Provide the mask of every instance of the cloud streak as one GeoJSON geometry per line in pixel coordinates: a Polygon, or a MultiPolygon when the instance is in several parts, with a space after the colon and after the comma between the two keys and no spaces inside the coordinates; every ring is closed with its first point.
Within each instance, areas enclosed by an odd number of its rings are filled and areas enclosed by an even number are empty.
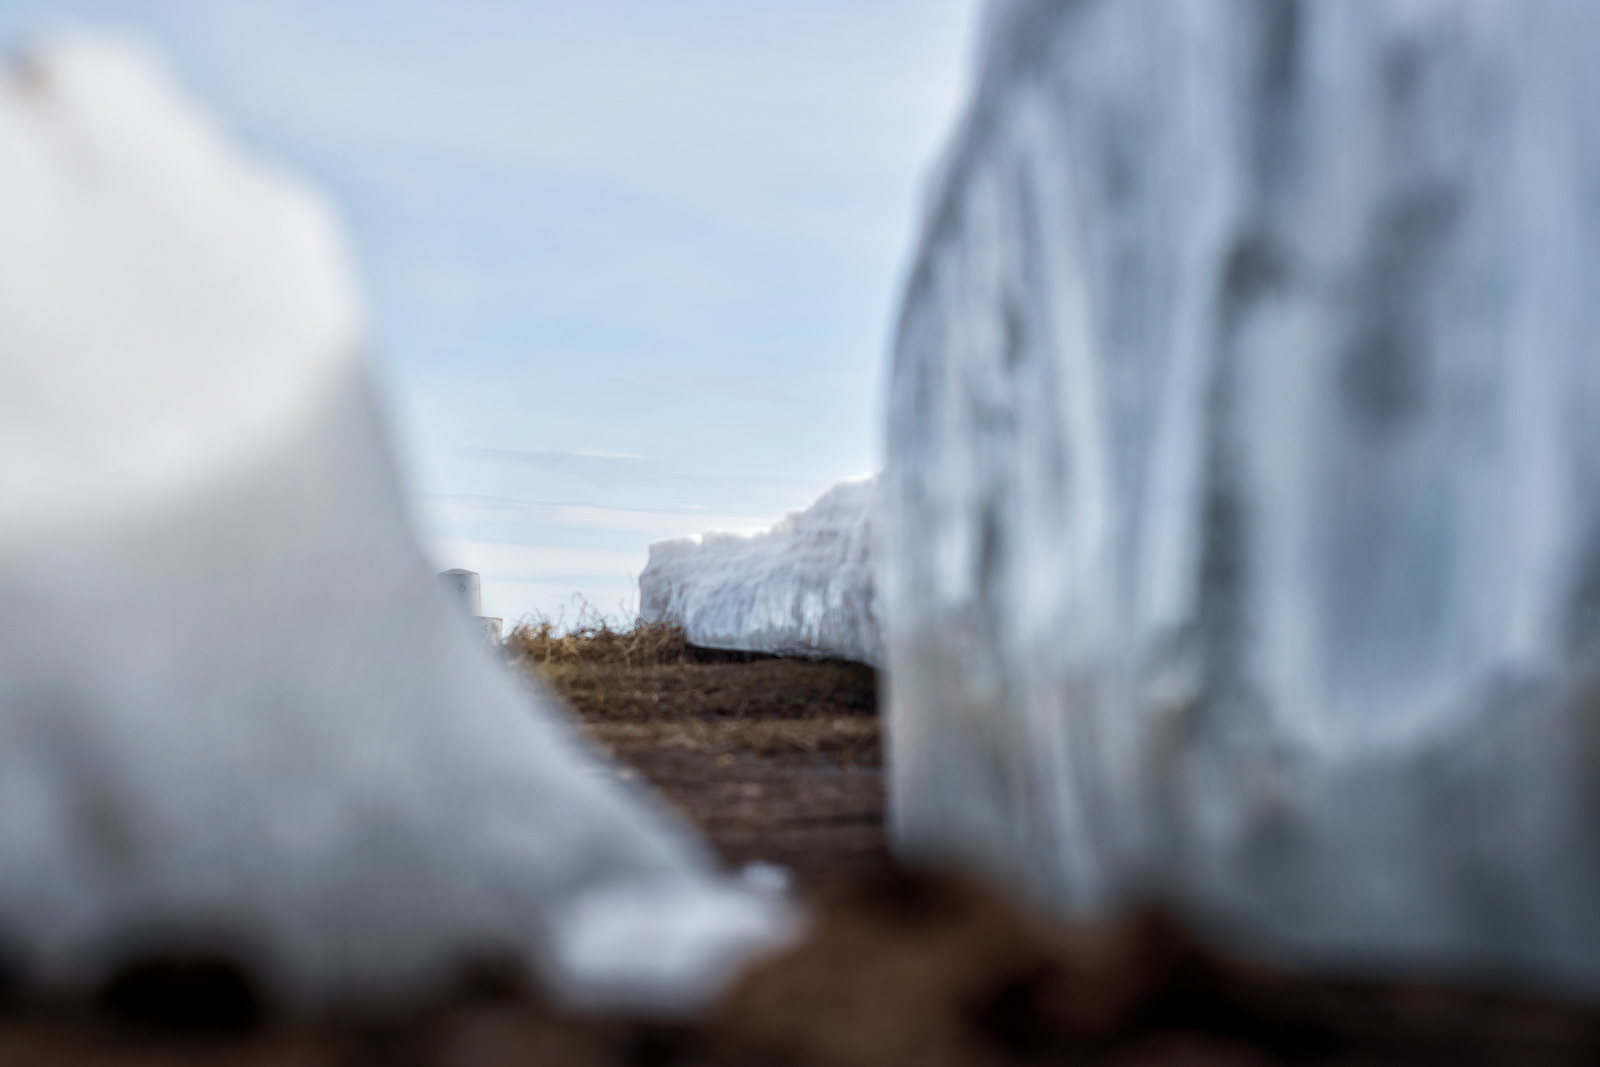
{"type": "Polygon", "coordinates": [[[819,398],[783,388],[773,380],[740,375],[643,371],[615,376],[624,381],[655,387],[663,386],[742,400],[792,405],[815,405],[821,402],[819,398]]]}
{"type": "Polygon", "coordinates": [[[566,530],[603,530],[642,534],[652,540],[713,529],[750,529],[769,526],[779,515],[754,516],[702,508],[627,508],[582,504],[535,502],[498,496],[459,494],[414,494],[411,498],[412,511],[420,525],[429,530],[458,531],[464,526],[479,524],[503,524],[521,527],[566,530]]]}
{"type": "Polygon", "coordinates": [[[472,447],[462,451],[473,457],[524,463],[558,475],[580,479],[591,484],[603,487],[625,487],[659,482],[662,476],[659,466],[641,455],[590,450],[521,450],[472,447]]]}

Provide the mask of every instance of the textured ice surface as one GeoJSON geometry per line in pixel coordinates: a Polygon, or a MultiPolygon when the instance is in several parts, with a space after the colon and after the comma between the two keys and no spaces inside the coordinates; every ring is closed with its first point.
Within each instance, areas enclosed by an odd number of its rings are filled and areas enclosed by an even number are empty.
{"type": "Polygon", "coordinates": [[[1071,912],[1097,914],[1134,898],[1165,897],[1237,942],[1308,964],[1509,976],[1600,992],[1600,299],[1600,5],[1552,0],[1342,0],[1338,3],[1211,0],[998,3],[989,12],[982,79],[936,190],[905,302],[892,375],[884,517],[894,832],[903,851],[973,862],[1071,912]]]}
{"type": "Polygon", "coordinates": [[[786,922],[780,902],[717,876],[693,836],[613,779],[550,710],[477,647],[408,535],[364,360],[360,311],[341,242],[324,206],[300,186],[241,158],[138,49],[94,39],[59,38],[0,78],[0,737],[0,942],[42,983],[91,983],[126,952],[220,945],[249,953],[288,996],[310,1002],[415,989],[475,955],[512,953],[532,961],[566,1000],[675,1008],[701,1001],[755,948],[772,943],[786,922]]]}
{"type": "Polygon", "coordinates": [[[877,475],[840,481],[807,508],[794,510],[769,529],[751,533],[714,531],[652,543],[648,563],[639,580],[641,612],[646,618],[675,618],[684,625],[691,643],[704,647],[798,655],[839,657],[871,664],[882,662],[882,639],[875,588],[874,515],[878,490],[877,475]]]}

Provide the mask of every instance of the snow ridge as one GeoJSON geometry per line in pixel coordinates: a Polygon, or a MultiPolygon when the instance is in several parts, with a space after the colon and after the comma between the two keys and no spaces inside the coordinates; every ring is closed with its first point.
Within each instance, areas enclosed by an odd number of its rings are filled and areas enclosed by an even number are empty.
{"type": "Polygon", "coordinates": [[[816,657],[837,657],[876,665],[882,662],[883,639],[877,604],[875,540],[878,475],[848,478],[827,490],[810,507],[794,510],[769,529],[751,532],[710,531],[652,543],[648,564],[639,577],[641,614],[648,619],[675,619],[684,626],[691,643],[702,647],[816,657]]]}
{"type": "Polygon", "coordinates": [[[1600,165],[1600,6],[1549,0],[1244,4],[1226,0],[1009,0],[992,8],[983,75],[927,221],[905,298],[891,376],[883,509],[893,830],[902,853],[974,866],[1071,914],[1099,915],[1153,897],[1209,922],[1217,935],[1296,965],[1527,979],[1600,997],[1600,747],[1593,742],[1600,643],[1600,222],[1593,179],[1600,165]]]}

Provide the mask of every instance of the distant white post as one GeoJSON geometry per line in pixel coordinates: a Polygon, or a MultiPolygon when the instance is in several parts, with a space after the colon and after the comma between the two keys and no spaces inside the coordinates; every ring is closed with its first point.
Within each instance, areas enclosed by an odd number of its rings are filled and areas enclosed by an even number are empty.
{"type": "Polygon", "coordinates": [[[503,619],[496,617],[486,617],[481,614],[481,582],[479,573],[456,568],[437,574],[440,582],[463,613],[474,621],[484,642],[492,649],[498,649],[502,642],[503,619]]]}
{"type": "Polygon", "coordinates": [[[437,576],[464,614],[475,617],[481,616],[481,582],[479,573],[456,568],[441,573],[437,576]]]}

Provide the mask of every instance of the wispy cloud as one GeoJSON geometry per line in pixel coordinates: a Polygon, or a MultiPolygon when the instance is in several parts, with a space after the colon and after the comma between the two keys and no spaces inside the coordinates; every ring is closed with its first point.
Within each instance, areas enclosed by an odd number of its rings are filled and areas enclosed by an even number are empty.
{"type": "Polygon", "coordinates": [[[466,454],[481,458],[525,463],[556,474],[577,478],[602,487],[632,486],[658,481],[661,476],[660,468],[643,455],[582,449],[566,451],[554,450],[518,450],[473,447],[462,450],[466,454]]]}
{"type": "Polygon", "coordinates": [[[655,539],[711,529],[744,529],[765,527],[778,519],[778,514],[759,516],[692,507],[646,509],[611,507],[583,504],[536,502],[498,496],[462,494],[413,494],[411,498],[413,513],[425,528],[453,534],[462,528],[484,524],[508,524],[514,526],[617,531],[636,533],[655,539]]]}
{"type": "Polygon", "coordinates": [[[602,576],[626,578],[639,572],[648,558],[647,550],[622,551],[509,543],[461,538],[437,538],[426,545],[436,562],[463,567],[480,572],[486,581],[545,581],[602,576]]]}
{"type": "Polygon", "coordinates": [[[646,371],[635,371],[616,376],[619,380],[657,387],[663,386],[745,400],[792,405],[812,405],[820,402],[819,398],[786,388],[768,378],[737,375],[646,371]]]}
{"type": "MultiPolygon", "coordinates": [[[[715,474],[687,474],[643,455],[595,450],[524,450],[476,447],[458,449],[460,454],[482,459],[524,464],[605,488],[623,488],[639,486],[672,487],[679,498],[696,502],[680,510],[704,510],[698,500],[734,497],[756,501],[777,500],[782,502],[762,523],[774,521],[786,510],[810,503],[831,481],[776,477],[715,474]]],[[[713,501],[710,508],[723,511],[729,505],[713,501]]]]}

